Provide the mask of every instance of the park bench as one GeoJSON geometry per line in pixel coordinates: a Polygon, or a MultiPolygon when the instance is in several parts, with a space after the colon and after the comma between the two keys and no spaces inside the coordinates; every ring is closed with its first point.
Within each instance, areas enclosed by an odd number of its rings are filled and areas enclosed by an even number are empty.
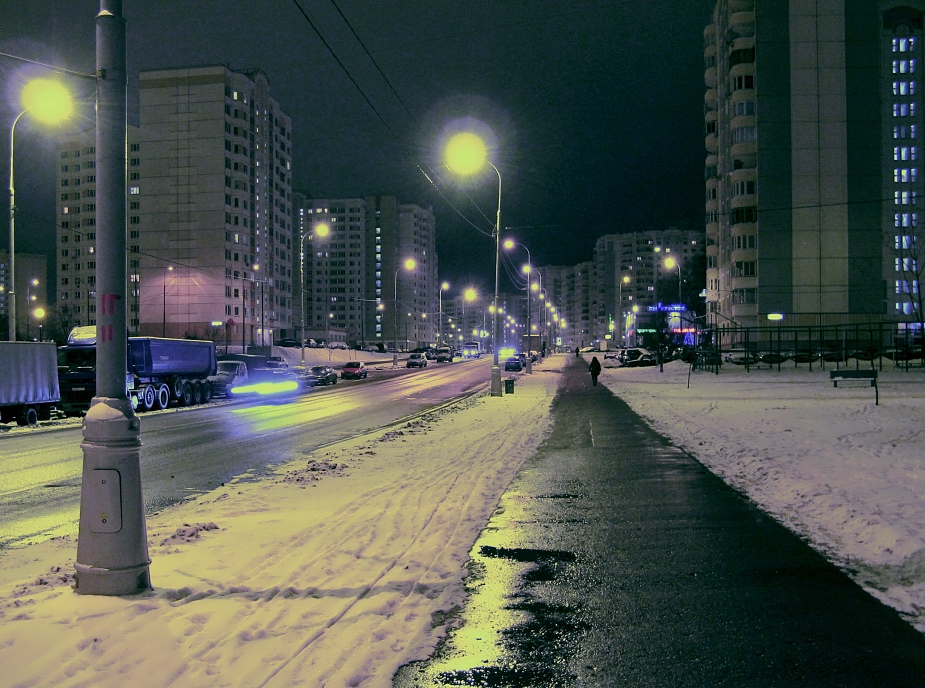
{"type": "Polygon", "coordinates": [[[877,383],[878,371],[875,369],[852,370],[848,369],[835,370],[830,372],[830,378],[833,382],[833,387],[838,387],[838,382],[853,381],[869,381],[870,386],[875,388],[875,405],[879,405],[879,389],[877,383]]]}

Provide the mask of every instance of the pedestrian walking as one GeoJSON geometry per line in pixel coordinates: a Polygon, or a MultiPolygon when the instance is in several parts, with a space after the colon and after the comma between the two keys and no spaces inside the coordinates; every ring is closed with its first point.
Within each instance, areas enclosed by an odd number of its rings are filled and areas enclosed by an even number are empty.
{"type": "Polygon", "coordinates": [[[593,357],[591,362],[589,365],[589,369],[591,376],[593,385],[596,386],[597,384],[598,377],[601,371],[601,365],[597,358],[598,357],[593,357]]]}

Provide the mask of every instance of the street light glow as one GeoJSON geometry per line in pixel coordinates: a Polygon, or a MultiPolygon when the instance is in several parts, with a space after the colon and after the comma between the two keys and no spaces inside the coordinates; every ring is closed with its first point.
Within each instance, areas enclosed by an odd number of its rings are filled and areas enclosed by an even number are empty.
{"type": "Polygon", "coordinates": [[[479,170],[485,163],[487,156],[486,144],[477,135],[467,132],[463,132],[453,136],[448,143],[446,149],[446,164],[453,172],[463,175],[470,175],[479,170]]]}
{"type": "Polygon", "coordinates": [[[36,79],[27,83],[22,90],[22,104],[32,117],[46,124],[54,124],[62,121],[70,117],[73,111],[73,103],[68,91],[58,82],[48,79],[36,79]]]}
{"type": "Polygon", "coordinates": [[[313,231],[314,235],[320,238],[327,237],[330,233],[330,227],[325,223],[320,223],[314,227],[313,231]]]}
{"type": "Polygon", "coordinates": [[[403,266],[406,270],[411,271],[415,269],[417,264],[415,259],[409,258],[404,261],[403,266]]]}

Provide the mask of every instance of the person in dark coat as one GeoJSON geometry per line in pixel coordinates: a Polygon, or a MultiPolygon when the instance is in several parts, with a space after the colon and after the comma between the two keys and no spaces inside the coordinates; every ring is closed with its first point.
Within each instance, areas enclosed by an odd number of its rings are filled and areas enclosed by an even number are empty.
{"type": "Polygon", "coordinates": [[[598,357],[593,357],[591,362],[589,365],[589,369],[591,376],[593,385],[597,386],[597,381],[601,371],[601,365],[597,358],[598,357]]]}

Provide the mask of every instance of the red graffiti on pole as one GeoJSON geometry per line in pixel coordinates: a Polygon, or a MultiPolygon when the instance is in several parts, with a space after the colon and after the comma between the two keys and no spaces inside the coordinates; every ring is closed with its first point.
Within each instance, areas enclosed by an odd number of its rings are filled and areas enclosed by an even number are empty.
{"type": "Polygon", "coordinates": [[[117,294],[101,294],[101,307],[103,316],[115,314],[115,306],[117,301],[121,300],[121,295],[117,294]]]}

